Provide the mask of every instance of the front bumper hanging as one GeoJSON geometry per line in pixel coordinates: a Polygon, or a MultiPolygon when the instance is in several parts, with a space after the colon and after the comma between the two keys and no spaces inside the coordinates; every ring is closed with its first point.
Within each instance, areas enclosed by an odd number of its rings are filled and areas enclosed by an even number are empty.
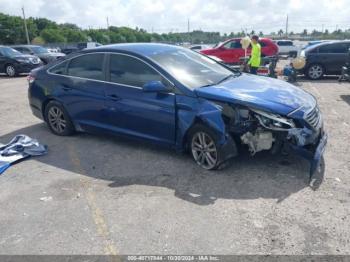
{"type": "Polygon", "coordinates": [[[316,171],[320,166],[322,157],[326,147],[328,139],[328,137],[327,133],[323,132],[321,133],[318,143],[315,145],[314,150],[310,150],[300,146],[295,145],[291,145],[292,150],[306,159],[310,161],[309,181],[311,181],[312,177],[316,171]]]}

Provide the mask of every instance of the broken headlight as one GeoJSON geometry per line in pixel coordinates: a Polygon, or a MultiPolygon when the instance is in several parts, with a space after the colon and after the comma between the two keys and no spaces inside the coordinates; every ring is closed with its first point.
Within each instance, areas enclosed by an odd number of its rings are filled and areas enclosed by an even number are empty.
{"type": "Polygon", "coordinates": [[[250,109],[255,113],[255,116],[263,127],[267,129],[279,131],[285,131],[291,128],[295,128],[295,124],[294,124],[293,120],[289,119],[286,118],[276,114],[269,113],[267,112],[254,109],[250,109]]]}

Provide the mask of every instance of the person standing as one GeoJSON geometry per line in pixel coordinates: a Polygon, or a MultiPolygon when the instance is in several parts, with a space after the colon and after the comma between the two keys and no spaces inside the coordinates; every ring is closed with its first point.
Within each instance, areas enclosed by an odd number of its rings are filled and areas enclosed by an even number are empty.
{"type": "Polygon", "coordinates": [[[252,48],[251,56],[248,62],[248,64],[250,67],[250,73],[256,75],[261,62],[261,47],[259,43],[258,44],[259,38],[257,35],[253,35],[251,40],[252,48]]]}

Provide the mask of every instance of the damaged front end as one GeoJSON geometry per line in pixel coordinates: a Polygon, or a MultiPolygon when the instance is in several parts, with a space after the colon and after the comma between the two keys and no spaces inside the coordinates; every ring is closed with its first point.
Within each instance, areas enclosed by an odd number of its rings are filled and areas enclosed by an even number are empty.
{"type": "Polygon", "coordinates": [[[282,151],[292,151],[300,155],[310,161],[310,180],[319,166],[327,141],[327,136],[323,129],[323,122],[321,114],[317,106],[305,113],[302,108],[297,109],[287,116],[283,116],[269,112],[247,107],[231,105],[227,103],[219,103],[227,130],[232,136],[238,138],[242,144],[247,145],[252,155],[264,150],[271,150],[273,154],[282,151]]]}

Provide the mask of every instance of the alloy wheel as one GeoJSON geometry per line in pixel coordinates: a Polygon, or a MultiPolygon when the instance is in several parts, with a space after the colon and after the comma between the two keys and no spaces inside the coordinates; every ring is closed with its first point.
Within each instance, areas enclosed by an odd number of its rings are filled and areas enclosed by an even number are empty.
{"type": "Polygon", "coordinates": [[[64,117],[63,111],[59,108],[55,106],[53,106],[49,109],[48,114],[48,120],[51,127],[54,131],[60,134],[64,132],[66,128],[66,121],[64,117]]]}
{"type": "Polygon", "coordinates": [[[207,134],[203,132],[198,132],[193,136],[192,140],[191,145],[192,154],[197,164],[206,169],[212,169],[216,166],[218,157],[217,153],[217,149],[214,140],[207,134]]]}
{"type": "Polygon", "coordinates": [[[321,77],[323,73],[323,70],[321,66],[319,65],[314,65],[310,67],[308,73],[310,78],[313,79],[317,79],[321,77]]]}
{"type": "Polygon", "coordinates": [[[6,68],[6,74],[11,77],[15,76],[16,72],[15,68],[11,65],[8,65],[6,68]]]}

